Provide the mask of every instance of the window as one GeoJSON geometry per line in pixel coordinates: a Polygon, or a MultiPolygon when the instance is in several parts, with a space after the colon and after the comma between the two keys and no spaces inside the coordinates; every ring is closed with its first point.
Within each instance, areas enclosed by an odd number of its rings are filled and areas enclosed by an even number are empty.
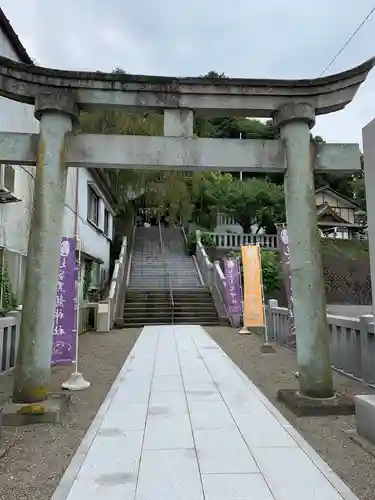
{"type": "Polygon", "coordinates": [[[93,189],[89,186],[88,189],[88,215],[87,217],[89,221],[97,226],[99,225],[99,198],[98,196],[93,189]]]}
{"type": "Polygon", "coordinates": [[[105,235],[109,236],[109,223],[110,219],[108,210],[106,209],[104,209],[104,231],[105,235]]]}

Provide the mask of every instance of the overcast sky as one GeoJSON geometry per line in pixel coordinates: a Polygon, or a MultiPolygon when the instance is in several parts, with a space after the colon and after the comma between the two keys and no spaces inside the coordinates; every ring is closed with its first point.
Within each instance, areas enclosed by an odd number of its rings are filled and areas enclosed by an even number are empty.
{"type": "MultiPolygon", "coordinates": [[[[196,76],[212,70],[226,73],[229,77],[270,78],[313,78],[319,75],[374,5],[374,0],[267,0],[236,0],[231,2],[222,0],[38,0],[2,0],[1,5],[30,55],[40,65],[66,69],[110,71],[118,66],[131,73],[183,76],[196,76]]],[[[318,119],[313,133],[322,135],[326,140],[338,142],[361,142],[361,130],[375,115],[375,68],[352,103],[343,111],[318,119]]],[[[375,55],[375,14],[365,25],[326,74],[336,73],[357,65],[375,55]]]]}

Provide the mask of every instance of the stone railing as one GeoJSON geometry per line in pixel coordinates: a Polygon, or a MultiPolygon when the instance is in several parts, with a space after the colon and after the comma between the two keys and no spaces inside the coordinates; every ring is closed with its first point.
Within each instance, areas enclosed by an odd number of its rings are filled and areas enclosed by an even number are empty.
{"type": "Polygon", "coordinates": [[[205,234],[209,235],[213,240],[214,245],[218,248],[227,249],[239,249],[243,245],[254,245],[258,244],[261,248],[266,249],[273,250],[277,249],[277,239],[276,235],[272,235],[260,234],[256,235],[252,234],[219,233],[210,232],[205,234]]]}
{"type": "Polygon", "coordinates": [[[201,242],[198,237],[196,252],[196,260],[204,284],[210,289],[219,317],[228,321],[228,314],[225,303],[226,285],[226,280],[220,266],[219,261],[211,262],[201,242]]]}
{"type": "Polygon", "coordinates": [[[4,373],[14,367],[16,363],[17,353],[19,338],[20,322],[21,316],[19,312],[17,311],[14,316],[12,315],[0,318],[0,374],[4,373]]]}
{"type": "MultiPolygon", "coordinates": [[[[357,318],[352,318],[333,315],[327,315],[328,325],[330,338],[331,358],[332,366],[336,369],[348,375],[370,384],[375,384],[375,350],[374,319],[372,315],[364,315],[357,318]]],[[[269,337],[280,344],[285,344],[289,333],[288,310],[287,308],[278,307],[278,300],[269,300],[267,308],[267,321],[269,337]]]]}
{"type": "Polygon", "coordinates": [[[118,314],[121,310],[125,296],[124,295],[125,283],[126,277],[125,275],[128,249],[127,246],[127,238],[123,237],[119,258],[115,262],[114,269],[110,285],[109,293],[107,301],[98,304],[97,325],[97,329],[100,331],[111,331],[118,314]]]}
{"type": "MultiPolygon", "coordinates": [[[[16,363],[19,338],[21,315],[21,311],[15,311],[4,317],[0,317],[0,374],[7,372],[14,367],[16,363]]],[[[87,332],[96,330],[97,311],[98,303],[87,303],[80,304],[79,323],[79,335],[87,332]]]]}

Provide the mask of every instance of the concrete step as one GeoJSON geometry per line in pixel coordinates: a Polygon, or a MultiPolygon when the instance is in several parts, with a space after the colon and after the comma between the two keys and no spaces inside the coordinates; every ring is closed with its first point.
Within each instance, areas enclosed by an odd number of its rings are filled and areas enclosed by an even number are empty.
{"type": "Polygon", "coordinates": [[[181,274],[185,271],[187,271],[196,273],[195,267],[185,266],[169,267],[171,266],[162,267],[158,267],[154,264],[149,264],[151,265],[137,267],[133,267],[131,271],[131,276],[136,275],[143,275],[151,273],[155,275],[160,274],[164,275],[167,272],[171,274],[181,274]]]}
{"type": "Polygon", "coordinates": [[[162,313],[173,313],[177,315],[185,314],[190,315],[192,314],[197,315],[209,315],[213,314],[217,315],[216,310],[213,305],[209,306],[205,308],[189,307],[182,307],[176,308],[166,304],[162,306],[156,306],[153,304],[146,305],[143,308],[139,307],[134,307],[130,304],[124,306],[124,315],[135,314],[149,314],[151,315],[156,314],[158,315],[162,313]]]}
{"type": "MultiPolygon", "coordinates": [[[[171,307],[171,303],[169,299],[162,302],[161,301],[149,302],[140,302],[126,301],[123,307],[127,309],[138,310],[143,310],[147,308],[158,308],[171,307]]],[[[211,302],[208,301],[204,303],[192,302],[174,302],[174,311],[183,310],[195,310],[199,311],[211,309],[213,308],[212,300],[211,302]]]]}
{"type": "Polygon", "coordinates": [[[151,276],[149,275],[158,276],[165,276],[168,274],[171,276],[177,276],[185,278],[194,277],[198,278],[198,274],[195,271],[195,269],[185,268],[185,267],[173,269],[165,268],[159,269],[152,265],[137,269],[133,269],[130,274],[131,277],[135,276],[140,277],[151,276]],[[188,273],[190,274],[183,274],[188,273]]]}
{"type": "MultiPolygon", "coordinates": [[[[141,302],[145,300],[168,300],[171,294],[169,290],[149,290],[145,291],[143,290],[135,289],[133,290],[127,290],[126,297],[127,301],[134,299],[141,302]]],[[[179,301],[191,301],[200,303],[202,300],[206,300],[212,302],[212,298],[209,292],[208,292],[203,288],[193,290],[189,289],[183,290],[179,290],[173,289],[172,293],[174,300],[179,301]]]]}
{"type": "Polygon", "coordinates": [[[129,285],[133,285],[139,282],[142,284],[155,282],[159,284],[162,283],[167,283],[171,282],[173,288],[173,282],[179,285],[188,285],[189,283],[196,284],[200,283],[198,279],[199,278],[191,277],[183,279],[182,277],[178,278],[174,276],[170,276],[168,281],[168,276],[155,276],[133,277],[131,275],[129,285]]]}
{"type": "Polygon", "coordinates": [[[198,323],[201,321],[214,321],[218,320],[217,314],[207,314],[202,315],[192,314],[178,314],[178,315],[170,313],[160,312],[160,314],[131,314],[123,316],[124,322],[131,321],[141,322],[146,321],[159,321],[160,318],[167,318],[171,321],[180,321],[181,319],[185,320],[189,323],[190,322],[198,323]]]}
{"type": "Polygon", "coordinates": [[[162,272],[164,273],[155,272],[151,269],[149,270],[145,269],[141,272],[137,273],[130,273],[130,279],[139,279],[143,280],[149,278],[157,279],[170,278],[182,280],[199,280],[198,276],[190,270],[181,270],[170,272],[171,271],[162,272]]]}
{"type": "Polygon", "coordinates": [[[175,281],[169,283],[168,281],[159,281],[153,280],[151,281],[130,281],[129,285],[129,289],[136,290],[138,286],[139,289],[146,290],[155,289],[159,290],[161,289],[166,290],[170,290],[170,284],[173,290],[183,290],[200,289],[204,288],[202,284],[192,281],[184,283],[180,283],[175,281]]]}
{"type": "MultiPolygon", "coordinates": [[[[144,321],[140,322],[134,321],[125,322],[124,320],[120,319],[116,320],[115,327],[120,329],[135,328],[141,328],[145,326],[158,325],[172,325],[172,321],[168,318],[161,318],[157,320],[144,321]]],[[[197,321],[187,318],[181,318],[173,322],[173,324],[178,325],[190,325],[213,326],[219,326],[223,324],[219,319],[215,320],[207,319],[209,320],[201,319],[197,321]]]]}
{"type": "Polygon", "coordinates": [[[199,283],[192,282],[182,283],[173,282],[170,284],[167,282],[154,281],[142,282],[139,281],[135,282],[129,282],[129,289],[134,289],[132,290],[139,289],[146,290],[153,289],[164,290],[169,291],[171,285],[174,290],[180,290],[196,288],[199,289],[202,287],[199,283]]]}

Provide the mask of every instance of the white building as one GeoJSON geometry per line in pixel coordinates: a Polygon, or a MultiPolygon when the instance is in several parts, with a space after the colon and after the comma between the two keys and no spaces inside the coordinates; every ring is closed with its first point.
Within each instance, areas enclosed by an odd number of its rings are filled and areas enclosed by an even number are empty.
{"type": "MultiPolygon", "coordinates": [[[[63,225],[63,236],[73,237],[76,233],[81,242],[83,265],[83,275],[91,273],[91,280],[86,277],[87,283],[91,281],[90,288],[98,288],[104,279],[108,279],[110,248],[113,232],[114,201],[105,173],[98,169],[80,169],[70,168],[68,174],[65,211],[63,225]]],[[[35,167],[0,165],[0,266],[7,269],[14,292],[20,304],[22,300],[23,282],[25,277],[28,236],[32,212],[35,167]]],[[[34,117],[34,107],[0,97],[0,131],[14,132],[37,133],[39,129],[38,121],[34,117]]],[[[27,64],[33,63],[0,7],[0,55],[27,64]]],[[[3,297],[0,289],[0,303],[3,297]]]]}

